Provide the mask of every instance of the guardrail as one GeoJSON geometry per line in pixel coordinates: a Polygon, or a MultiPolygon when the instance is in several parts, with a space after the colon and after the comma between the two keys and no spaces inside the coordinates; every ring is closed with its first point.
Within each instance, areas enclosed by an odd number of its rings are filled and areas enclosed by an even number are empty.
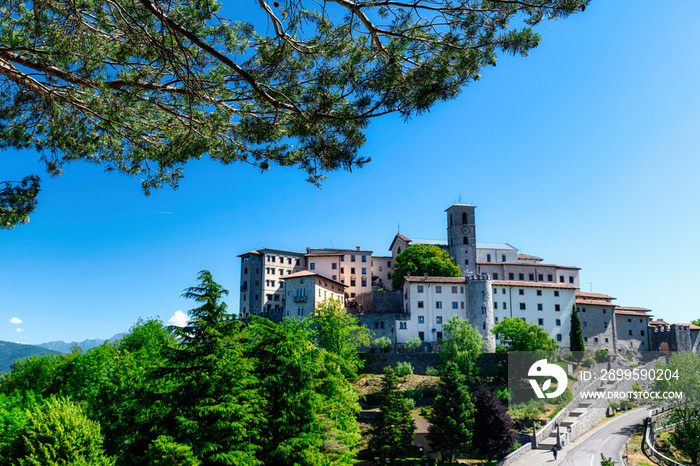
{"type": "MultiPolygon", "coordinates": [[[[670,459],[658,452],[655,447],[655,438],[656,434],[654,429],[653,420],[650,416],[646,420],[646,425],[643,445],[648,451],[644,453],[658,460],[664,465],[685,466],[686,465],[670,459]]],[[[662,428],[664,430],[676,426],[674,425],[669,425],[662,428]]]]}

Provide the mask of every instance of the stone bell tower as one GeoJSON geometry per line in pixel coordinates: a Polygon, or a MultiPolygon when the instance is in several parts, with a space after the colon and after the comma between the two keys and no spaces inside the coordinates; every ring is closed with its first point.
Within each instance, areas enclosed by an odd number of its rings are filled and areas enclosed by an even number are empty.
{"type": "Polygon", "coordinates": [[[462,276],[475,275],[477,270],[476,257],[476,239],[475,212],[476,206],[464,204],[454,204],[446,210],[447,215],[448,247],[448,251],[455,263],[461,270],[462,276]]]}

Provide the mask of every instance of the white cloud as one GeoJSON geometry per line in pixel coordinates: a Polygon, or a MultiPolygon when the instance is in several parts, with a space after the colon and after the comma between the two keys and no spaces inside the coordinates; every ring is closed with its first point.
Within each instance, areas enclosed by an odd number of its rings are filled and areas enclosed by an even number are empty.
{"type": "Polygon", "coordinates": [[[20,319],[16,317],[12,317],[9,322],[12,324],[22,324],[23,321],[20,319]]]}
{"type": "Polygon", "coordinates": [[[174,326],[183,327],[187,325],[189,319],[186,313],[181,310],[177,310],[174,314],[168,321],[168,323],[174,326]]]}
{"type": "Polygon", "coordinates": [[[25,330],[21,328],[17,328],[16,331],[16,332],[20,333],[18,332],[22,332],[25,330]]]}

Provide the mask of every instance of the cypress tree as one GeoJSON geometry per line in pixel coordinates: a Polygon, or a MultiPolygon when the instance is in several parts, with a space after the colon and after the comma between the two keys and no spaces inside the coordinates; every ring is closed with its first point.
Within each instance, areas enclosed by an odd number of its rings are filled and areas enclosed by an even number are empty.
{"type": "Polygon", "coordinates": [[[570,349],[576,356],[579,352],[578,359],[582,359],[582,355],[585,350],[581,324],[578,314],[578,308],[574,305],[572,309],[571,325],[570,334],[570,349]]]}
{"type": "Polygon", "coordinates": [[[449,361],[443,365],[437,395],[432,412],[429,418],[430,424],[427,438],[431,443],[433,449],[441,451],[443,460],[451,462],[455,456],[467,453],[471,445],[474,408],[467,388],[464,382],[464,378],[459,371],[457,364],[453,361],[449,361]]]}

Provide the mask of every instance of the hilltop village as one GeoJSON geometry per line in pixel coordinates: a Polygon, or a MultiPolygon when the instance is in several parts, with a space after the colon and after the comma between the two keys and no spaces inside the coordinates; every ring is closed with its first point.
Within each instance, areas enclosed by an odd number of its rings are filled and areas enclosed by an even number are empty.
{"type": "Polygon", "coordinates": [[[389,247],[391,255],[381,256],[357,246],[353,249],[306,249],[305,253],[268,248],[257,249],[241,254],[240,317],[255,315],[279,321],[284,317],[306,318],[326,299],[341,299],[348,312],[354,314],[378,336],[385,336],[395,343],[404,343],[414,337],[425,343],[438,342],[443,336],[442,326],[453,314],[466,319],[483,335],[489,353],[495,351],[496,341],[491,328],[505,317],[517,317],[541,327],[563,348],[568,348],[573,306],[578,308],[586,349],[605,350],[612,354],[629,351],[671,351],[700,352],[700,327],[689,323],[668,323],[661,319],[654,320],[650,309],[617,304],[614,297],[606,294],[580,291],[579,267],[546,263],[543,258],[521,253],[509,243],[477,242],[475,205],[456,204],[446,209],[447,240],[419,239],[396,233],[389,247]],[[393,290],[391,278],[398,254],[415,244],[435,245],[447,251],[461,271],[462,277],[407,276],[402,290],[393,290]]]}

